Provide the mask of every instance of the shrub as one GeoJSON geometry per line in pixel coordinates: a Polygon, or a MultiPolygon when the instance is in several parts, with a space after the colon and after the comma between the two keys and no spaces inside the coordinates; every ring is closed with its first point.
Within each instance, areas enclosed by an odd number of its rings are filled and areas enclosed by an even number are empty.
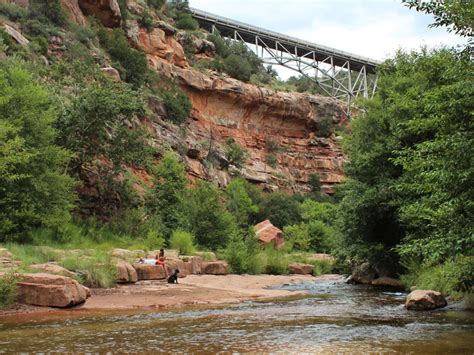
{"type": "Polygon", "coordinates": [[[30,43],[31,48],[36,52],[43,55],[46,55],[48,50],[48,40],[43,36],[38,36],[34,38],[30,43]]]}
{"type": "Polygon", "coordinates": [[[263,270],[264,267],[261,253],[259,251],[256,240],[254,235],[250,234],[245,239],[241,236],[236,234],[230,240],[223,252],[223,256],[229,265],[231,273],[242,274],[246,273],[249,274],[260,274],[263,270]]]}
{"type": "Polygon", "coordinates": [[[468,293],[472,291],[474,276],[474,256],[459,256],[454,259],[437,266],[419,266],[416,262],[408,267],[409,273],[401,277],[402,283],[408,288],[415,286],[420,289],[431,289],[439,291],[446,295],[456,295],[462,293],[468,293]]]}
{"type": "Polygon", "coordinates": [[[310,237],[307,224],[297,224],[299,225],[285,226],[283,230],[284,235],[287,242],[291,243],[294,250],[304,251],[308,251],[310,247],[310,237]]]}
{"type": "Polygon", "coordinates": [[[154,28],[154,22],[152,17],[147,11],[143,11],[142,15],[139,20],[140,25],[143,27],[149,32],[154,28]]]}
{"type": "Polygon", "coordinates": [[[229,54],[229,41],[223,38],[219,35],[213,34],[207,35],[207,39],[213,43],[215,43],[214,44],[216,48],[216,54],[222,58],[226,58],[229,54]]]}
{"type": "Polygon", "coordinates": [[[310,173],[309,175],[309,179],[308,183],[310,186],[312,192],[320,192],[321,190],[321,183],[319,174],[314,173],[310,173]]]}
{"type": "Polygon", "coordinates": [[[316,133],[318,136],[325,137],[330,137],[332,133],[333,135],[334,129],[334,125],[332,119],[328,117],[326,117],[317,122],[316,123],[316,133]]]}
{"type": "Polygon", "coordinates": [[[328,274],[332,272],[333,270],[333,264],[331,261],[325,260],[318,260],[313,262],[314,267],[313,270],[313,274],[314,276],[328,274]]]}
{"type": "Polygon", "coordinates": [[[117,270],[109,255],[102,252],[96,252],[95,255],[91,256],[84,255],[80,256],[69,257],[61,261],[60,265],[71,271],[76,272],[79,276],[78,281],[88,287],[92,287],[97,288],[97,287],[106,288],[112,287],[116,284],[117,270]]]}
{"type": "Polygon", "coordinates": [[[268,165],[273,168],[276,168],[277,166],[278,161],[276,155],[274,154],[267,154],[265,160],[268,165]]]}
{"type": "Polygon", "coordinates": [[[74,33],[77,40],[86,45],[90,45],[93,41],[96,36],[96,33],[94,29],[90,27],[82,26],[76,26],[75,29],[74,33]]]}
{"type": "Polygon", "coordinates": [[[7,272],[0,276],[0,309],[5,308],[9,306],[14,303],[16,296],[16,289],[18,277],[17,273],[11,272],[7,272]]]}
{"type": "Polygon", "coordinates": [[[167,112],[167,116],[169,120],[176,124],[181,124],[186,120],[190,113],[192,106],[190,101],[187,95],[179,90],[174,92],[166,91],[160,95],[162,99],[167,112]]]}
{"type": "Polygon", "coordinates": [[[160,10],[166,2],[166,0],[146,0],[148,6],[149,6],[155,9],[160,10]]]}
{"type": "Polygon", "coordinates": [[[287,257],[284,252],[277,250],[272,247],[267,247],[264,252],[265,258],[265,273],[269,274],[280,275],[288,274],[288,265],[289,263],[287,257]]]}
{"type": "Polygon", "coordinates": [[[190,14],[182,14],[178,20],[176,21],[175,26],[180,29],[186,30],[193,31],[197,30],[199,28],[199,24],[195,19],[194,20],[190,14]]]}
{"type": "Polygon", "coordinates": [[[243,166],[243,165],[246,161],[248,156],[248,154],[247,150],[236,143],[234,139],[230,138],[227,138],[225,142],[225,150],[227,158],[229,161],[229,163],[234,165],[239,168],[243,166]]]}
{"type": "Polygon", "coordinates": [[[61,5],[59,0],[34,0],[36,1],[31,1],[29,7],[30,11],[29,16],[42,22],[51,22],[58,26],[62,26],[66,24],[67,17],[61,5]]]}
{"type": "Polygon", "coordinates": [[[5,3],[0,3],[0,15],[2,15],[6,17],[10,20],[14,22],[22,22],[27,18],[27,14],[28,14],[27,10],[15,4],[5,3]]]}
{"type": "Polygon", "coordinates": [[[232,54],[225,58],[223,62],[225,72],[234,78],[245,82],[249,82],[252,72],[252,67],[248,61],[242,59],[242,57],[236,54],[232,54]]]}
{"type": "Polygon", "coordinates": [[[181,230],[175,230],[172,234],[170,240],[170,247],[179,251],[179,254],[184,255],[190,255],[194,253],[196,249],[194,245],[194,237],[191,233],[181,230]]]}
{"type": "Polygon", "coordinates": [[[146,57],[143,51],[131,48],[129,44],[126,36],[123,30],[115,28],[110,35],[105,28],[101,28],[98,32],[99,39],[101,44],[108,52],[113,59],[118,61],[122,67],[125,75],[125,80],[137,86],[143,84],[146,78],[148,70],[146,57]]]}

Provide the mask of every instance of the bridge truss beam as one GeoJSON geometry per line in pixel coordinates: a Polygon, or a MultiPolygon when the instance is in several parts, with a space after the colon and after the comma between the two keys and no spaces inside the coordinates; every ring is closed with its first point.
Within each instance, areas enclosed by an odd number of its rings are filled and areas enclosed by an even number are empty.
{"type": "Polygon", "coordinates": [[[374,60],[331,48],[263,29],[196,9],[191,9],[192,16],[199,22],[200,26],[213,33],[242,42],[262,59],[264,63],[272,65],[279,65],[297,72],[309,79],[319,86],[324,93],[339,100],[343,101],[348,105],[347,114],[350,115],[350,109],[353,98],[361,96],[365,98],[373,96],[377,83],[375,68],[379,62],[374,60]]]}

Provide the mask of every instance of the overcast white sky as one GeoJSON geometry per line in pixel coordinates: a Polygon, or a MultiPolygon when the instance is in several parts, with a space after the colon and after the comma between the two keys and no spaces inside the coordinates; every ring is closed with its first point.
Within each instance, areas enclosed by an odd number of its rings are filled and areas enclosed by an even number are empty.
{"type": "Polygon", "coordinates": [[[465,42],[461,38],[449,33],[443,28],[427,28],[433,21],[432,17],[407,8],[398,0],[189,0],[190,6],[216,14],[320,44],[379,60],[383,60],[392,55],[398,48],[415,49],[423,45],[430,47],[442,45],[452,46],[465,42]]]}

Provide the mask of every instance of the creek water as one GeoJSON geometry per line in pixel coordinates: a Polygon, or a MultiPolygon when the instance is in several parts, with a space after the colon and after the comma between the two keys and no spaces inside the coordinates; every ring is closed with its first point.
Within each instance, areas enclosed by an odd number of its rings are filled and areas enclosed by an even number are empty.
{"type": "Polygon", "coordinates": [[[405,311],[403,304],[406,294],[362,285],[356,286],[330,281],[281,286],[293,290],[308,290],[309,296],[262,302],[245,302],[237,305],[215,308],[160,312],[82,314],[78,312],[69,312],[75,316],[67,317],[49,316],[28,318],[0,319],[0,352],[184,352],[207,353],[263,352],[322,353],[342,352],[361,353],[451,353],[474,354],[474,313],[447,308],[428,312],[405,311]]]}

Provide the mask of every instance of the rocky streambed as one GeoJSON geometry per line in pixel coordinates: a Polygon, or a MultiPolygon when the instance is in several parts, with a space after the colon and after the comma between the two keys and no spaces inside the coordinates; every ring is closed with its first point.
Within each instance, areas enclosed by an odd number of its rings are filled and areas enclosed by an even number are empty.
{"type": "MultiPolygon", "coordinates": [[[[452,306],[427,312],[408,311],[404,307],[406,293],[365,285],[346,285],[341,279],[315,278],[299,276],[293,281],[288,277],[283,286],[276,283],[264,292],[284,292],[294,297],[277,299],[257,298],[252,299],[251,293],[257,293],[258,284],[264,280],[241,277],[241,290],[247,290],[247,300],[231,305],[196,305],[178,310],[103,311],[88,309],[70,311],[66,318],[55,313],[24,317],[5,317],[0,319],[0,351],[7,352],[33,351],[38,352],[212,352],[334,352],[364,353],[368,352],[473,353],[474,318],[472,312],[459,310],[452,306]]],[[[217,284],[211,285],[209,279],[219,276],[204,276],[201,282],[218,293],[237,295],[236,280],[226,279],[232,275],[222,276],[217,284]]],[[[194,291],[191,283],[179,285],[192,299],[194,291]]]]}

